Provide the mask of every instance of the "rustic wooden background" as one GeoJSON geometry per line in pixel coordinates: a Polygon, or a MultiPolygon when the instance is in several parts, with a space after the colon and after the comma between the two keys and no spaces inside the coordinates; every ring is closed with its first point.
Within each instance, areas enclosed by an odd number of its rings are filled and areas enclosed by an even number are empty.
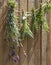
{"type": "MultiPolygon", "coordinates": [[[[4,31],[3,28],[5,20],[5,19],[7,12],[8,8],[7,10],[7,0],[0,0],[0,65],[51,65],[51,61],[50,63],[51,59],[51,50],[50,52],[51,48],[51,24],[50,26],[51,22],[49,21],[51,21],[50,17],[51,17],[51,15],[50,15],[51,13],[50,13],[46,15],[49,15],[47,16],[49,24],[50,28],[50,32],[48,33],[43,30],[41,31],[43,32],[40,31],[37,33],[36,34],[34,37],[34,39],[27,38],[23,43],[24,47],[25,51],[26,49],[27,57],[24,57],[22,49],[19,49],[20,61],[16,63],[15,63],[11,60],[8,61],[7,59],[8,57],[8,50],[6,53],[4,50],[4,46],[3,35],[4,31]],[[43,35],[40,35],[41,34],[43,35]]],[[[38,8],[39,6],[39,2],[40,4],[41,0],[17,0],[18,4],[17,8],[18,10],[22,10],[22,9],[26,12],[27,11],[31,11],[32,7],[36,6],[34,7],[38,8]]],[[[47,0],[42,0],[42,2],[45,2],[47,0]]],[[[20,15],[18,12],[19,16],[20,16],[20,15]]]]}

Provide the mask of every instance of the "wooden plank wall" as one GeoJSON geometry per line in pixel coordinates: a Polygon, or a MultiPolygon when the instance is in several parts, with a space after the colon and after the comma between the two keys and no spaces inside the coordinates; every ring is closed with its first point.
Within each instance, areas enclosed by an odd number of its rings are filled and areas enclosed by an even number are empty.
{"type": "MultiPolygon", "coordinates": [[[[42,65],[47,65],[46,59],[49,59],[47,58],[48,33],[46,31],[42,30],[42,65]]],[[[42,2],[45,2],[46,0],[42,0],[42,2]]],[[[47,16],[48,16],[48,13],[47,16]]],[[[48,19],[47,19],[48,20],[48,19]]],[[[49,22],[49,21],[48,21],[49,22]]]]}
{"type": "MultiPolygon", "coordinates": [[[[49,35],[49,40],[48,51],[48,58],[49,62],[48,60],[49,65],[51,65],[51,11],[49,14],[49,18],[48,16],[49,20],[48,18],[49,22],[49,28],[50,26],[49,35]]],[[[51,2],[51,0],[50,0],[50,4],[51,2]]]]}
{"type": "MultiPolygon", "coordinates": [[[[3,0],[3,2],[1,3],[2,5],[0,5],[0,65],[46,65],[46,44],[47,44],[47,33],[44,30],[42,31],[42,51],[41,51],[41,49],[40,49],[40,31],[38,33],[35,34],[34,39],[28,38],[23,42],[24,48],[27,54],[27,57],[24,56],[24,54],[23,54],[23,49],[22,48],[18,49],[18,51],[19,53],[18,53],[20,55],[20,61],[16,63],[11,60],[8,61],[7,59],[8,58],[8,52],[9,50],[8,49],[6,51],[4,50],[3,33],[5,31],[3,30],[3,26],[4,26],[4,19],[5,19],[5,16],[7,14],[7,7],[6,7],[6,2],[7,0],[3,0]],[[41,53],[42,52],[42,57],[40,55],[41,53]],[[2,3],[3,3],[3,4],[2,3]],[[42,62],[42,63],[41,63],[42,62]]],[[[22,8],[26,12],[26,11],[31,11],[32,8],[33,7],[35,6],[37,8],[39,7],[39,2],[40,2],[40,0],[17,0],[18,3],[18,6],[17,9],[22,11],[22,8]]],[[[28,20],[28,23],[30,21],[30,18],[28,18],[29,20],[28,20]]],[[[18,13],[19,16],[22,14],[18,13]]],[[[43,3],[45,0],[43,0],[43,3]]],[[[2,1],[2,0],[1,0],[2,1]]]]}
{"type": "MultiPolygon", "coordinates": [[[[50,41],[49,46],[49,57],[48,55],[49,60],[49,64],[51,65],[51,17],[50,19],[50,27],[49,38],[49,43],[50,41]]],[[[50,13],[50,18],[51,16],[51,11],[50,13]]]]}

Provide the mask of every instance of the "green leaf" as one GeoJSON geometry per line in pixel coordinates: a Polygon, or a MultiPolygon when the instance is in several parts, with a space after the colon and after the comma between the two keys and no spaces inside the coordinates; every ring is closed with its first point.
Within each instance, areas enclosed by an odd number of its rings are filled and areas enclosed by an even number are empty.
{"type": "Polygon", "coordinates": [[[26,35],[27,34],[31,37],[33,38],[33,34],[29,28],[30,27],[27,27],[26,31],[26,35]]]}
{"type": "Polygon", "coordinates": [[[49,27],[47,22],[44,22],[42,26],[45,31],[48,32],[49,32],[49,27]]]}

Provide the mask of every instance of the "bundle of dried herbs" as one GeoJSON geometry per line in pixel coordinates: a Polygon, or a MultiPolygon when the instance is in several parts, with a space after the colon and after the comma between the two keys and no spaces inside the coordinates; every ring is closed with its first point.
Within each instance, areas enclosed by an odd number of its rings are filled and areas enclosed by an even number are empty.
{"type": "Polygon", "coordinates": [[[45,9],[47,10],[48,9],[51,10],[49,9],[50,7],[48,4],[44,7],[46,8],[44,8],[43,9],[42,4],[41,2],[40,7],[37,12],[36,9],[32,9],[31,13],[32,11],[32,14],[31,19],[32,17],[31,21],[32,27],[31,25],[32,29],[35,29],[33,30],[37,31],[41,28],[39,27],[42,26],[44,30],[48,32],[49,30],[49,29],[46,17],[45,15],[46,15],[45,9]],[[48,8],[47,5],[49,6],[48,8]]]}
{"type": "Polygon", "coordinates": [[[5,33],[4,31],[6,42],[7,40],[8,48],[9,49],[10,49],[9,55],[13,61],[14,59],[15,63],[17,59],[19,60],[18,56],[14,57],[15,56],[17,52],[16,51],[17,47],[19,44],[19,39],[20,35],[17,22],[15,21],[17,21],[17,17],[14,12],[14,10],[17,4],[15,0],[8,0],[8,5],[9,9],[7,18],[5,26],[5,33]]]}
{"type": "Polygon", "coordinates": [[[23,39],[28,36],[29,36],[33,38],[33,34],[31,30],[30,29],[29,25],[27,21],[27,18],[24,14],[23,12],[22,23],[21,35],[23,39]]]}

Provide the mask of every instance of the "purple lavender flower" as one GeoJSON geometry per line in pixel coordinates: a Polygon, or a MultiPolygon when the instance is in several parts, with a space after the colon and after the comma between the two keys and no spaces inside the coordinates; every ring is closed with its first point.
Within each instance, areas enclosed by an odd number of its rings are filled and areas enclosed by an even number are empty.
{"type": "Polygon", "coordinates": [[[19,61],[20,58],[17,54],[16,59],[19,61]]]}
{"type": "Polygon", "coordinates": [[[12,60],[15,62],[17,62],[17,59],[14,57],[12,57],[12,60]]]}
{"type": "Polygon", "coordinates": [[[13,51],[8,55],[11,57],[15,55],[15,51],[13,51]]]}
{"type": "Polygon", "coordinates": [[[16,57],[12,57],[12,60],[15,62],[19,61],[19,59],[20,59],[18,55],[16,57]]]}
{"type": "Polygon", "coordinates": [[[15,51],[12,51],[12,56],[16,55],[15,54],[15,51]]]}

